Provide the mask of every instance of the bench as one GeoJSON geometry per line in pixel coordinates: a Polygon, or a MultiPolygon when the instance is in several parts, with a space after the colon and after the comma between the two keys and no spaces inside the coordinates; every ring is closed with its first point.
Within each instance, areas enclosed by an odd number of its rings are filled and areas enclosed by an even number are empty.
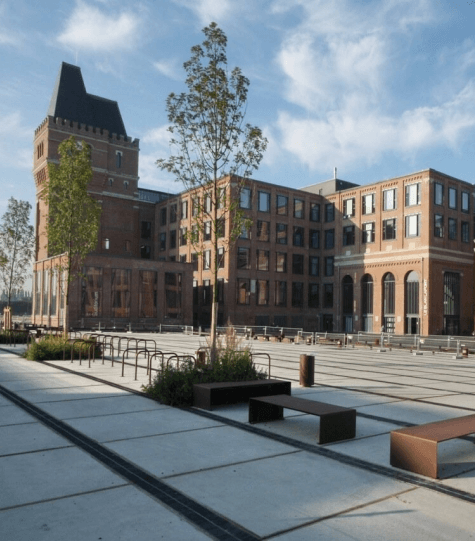
{"type": "Polygon", "coordinates": [[[438,464],[437,449],[438,443],[462,437],[475,433],[475,414],[465,416],[397,430],[391,432],[390,455],[390,465],[433,478],[438,478],[438,464]]]}
{"type": "Polygon", "coordinates": [[[283,419],[283,409],[285,408],[315,415],[320,417],[320,425],[319,444],[328,443],[353,438],[355,437],[356,425],[356,410],[286,395],[251,398],[249,401],[249,421],[251,424],[283,419]]]}
{"type": "Polygon", "coordinates": [[[268,395],[279,395],[286,394],[290,395],[291,391],[291,385],[290,381],[268,379],[264,380],[259,380],[235,382],[221,382],[215,383],[193,384],[193,391],[194,399],[193,406],[204,409],[211,410],[213,406],[243,402],[247,402],[252,397],[268,395]]]}

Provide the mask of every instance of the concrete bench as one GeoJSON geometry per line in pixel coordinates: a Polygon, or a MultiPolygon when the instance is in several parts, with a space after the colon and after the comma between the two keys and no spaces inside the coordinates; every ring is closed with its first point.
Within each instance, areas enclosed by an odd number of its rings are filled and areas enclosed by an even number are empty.
{"type": "Polygon", "coordinates": [[[261,380],[234,382],[227,382],[196,384],[193,384],[194,406],[199,408],[211,410],[213,406],[243,402],[247,402],[251,397],[261,396],[286,394],[290,395],[291,391],[291,385],[290,381],[268,379],[261,380]]]}
{"type": "Polygon", "coordinates": [[[390,465],[433,478],[438,478],[438,462],[437,451],[438,443],[466,436],[475,433],[475,414],[421,425],[397,430],[391,432],[390,457],[390,465]]]}
{"type": "Polygon", "coordinates": [[[277,396],[272,396],[252,398],[249,401],[249,421],[251,424],[283,419],[283,409],[285,408],[315,415],[320,417],[320,425],[319,444],[321,444],[353,438],[355,437],[356,425],[356,410],[286,395],[279,395],[277,396]]]}

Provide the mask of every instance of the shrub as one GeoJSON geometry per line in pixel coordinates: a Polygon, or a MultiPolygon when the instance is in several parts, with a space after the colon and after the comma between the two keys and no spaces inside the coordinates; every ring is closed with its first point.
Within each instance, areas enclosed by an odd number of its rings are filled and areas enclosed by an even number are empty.
{"type": "Polygon", "coordinates": [[[173,406],[191,406],[193,402],[193,384],[229,381],[242,381],[264,379],[268,376],[265,372],[257,369],[252,362],[249,350],[238,351],[227,349],[219,352],[214,366],[195,366],[191,360],[180,363],[179,367],[173,366],[165,367],[163,371],[157,374],[152,384],[143,386],[143,390],[150,396],[161,401],[162,403],[173,406]]]}
{"type": "MultiPolygon", "coordinates": [[[[71,344],[68,339],[61,336],[46,335],[37,342],[33,342],[23,356],[29,360],[39,361],[48,360],[62,360],[64,353],[66,359],[71,359],[71,348],[74,347],[73,359],[78,359],[80,351],[82,358],[87,358],[89,346],[94,343],[94,340],[87,340],[86,343],[82,342],[71,344]]],[[[95,355],[97,358],[100,354],[100,350],[99,346],[95,346],[95,355]]]]}
{"type": "Polygon", "coordinates": [[[12,343],[21,344],[27,343],[28,337],[27,333],[16,332],[9,330],[4,330],[0,332],[0,344],[8,344],[12,343]]]}

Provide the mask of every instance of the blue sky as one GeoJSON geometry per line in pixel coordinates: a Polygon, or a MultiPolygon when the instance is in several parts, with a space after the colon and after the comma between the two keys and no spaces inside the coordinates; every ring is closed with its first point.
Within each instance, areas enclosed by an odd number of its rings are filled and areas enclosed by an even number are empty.
{"type": "Polygon", "coordinates": [[[254,178],[297,188],[333,177],[333,167],[338,167],[338,178],[365,184],[431,167],[475,184],[474,160],[475,112],[475,1],[435,0],[151,0],[125,2],[113,0],[44,0],[35,4],[29,0],[0,0],[0,146],[1,174],[0,215],[11,195],[34,202],[34,183],[31,175],[33,130],[44,120],[61,61],[80,65],[88,92],[118,101],[128,134],[141,140],[140,187],[176,192],[182,188],[155,167],[156,158],[169,156],[165,101],[168,93],[185,90],[183,64],[190,56],[190,47],[203,41],[202,27],[215,20],[228,36],[228,67],[239,66],[250,81],[246,121],[261,127],[270,143],[264,159],[254,178]]]}

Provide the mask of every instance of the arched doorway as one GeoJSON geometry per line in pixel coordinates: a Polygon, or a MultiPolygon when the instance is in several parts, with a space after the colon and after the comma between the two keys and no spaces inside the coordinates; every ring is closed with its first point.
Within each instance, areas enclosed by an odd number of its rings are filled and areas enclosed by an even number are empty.
{"type": "Polygon", "coordinates": [[[406,275],[405,284],[405,334],[420,334],[419,302],[419,297],[420,285],[419,274],[415,271],[411,271],[406,275]]]}
{"type": "Polygon", "coordinates": [[[343,329],[345,333],[353,333],[353,282],[352,278],[347,274],[342,281],[342,302],[343,324],[343,329]]]}
{"type": "Polygon", "coordinates": [[[362,326],[362,330],[366,332],[373,332],[373,279],[371,275],[365,274],[361,281],[361,308],[362,326]]]}
{"type": "Polygon", "coordinates": [[[395,276],[391,273],[387,273],[383,278],[383,321],[384,331],[388,333],[394,333],[395,329],[395,276]]]}

